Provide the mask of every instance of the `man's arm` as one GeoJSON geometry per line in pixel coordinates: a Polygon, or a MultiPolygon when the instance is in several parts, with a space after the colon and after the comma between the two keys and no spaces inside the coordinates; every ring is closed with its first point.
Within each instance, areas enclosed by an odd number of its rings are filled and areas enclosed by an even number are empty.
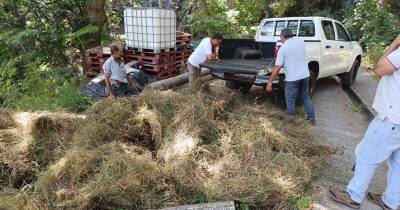
{"type": "Polygon", "coordinates": [[[115,97],[115,96],[112,90],[110,80],[110,74],[108,73],[105,74],[105,79],[106,87],[109,93],[110,98],[111,97],[115,97]]]}
{"type": "Polygon", "coordinates": [[[272,88],[273,81],[276,80],[277,77],[279,73],[282,68],[282,65],[275,65],[273,68],[272,72],[269,79],[266,89],[268,92],[272,92],[273,89],[272,88]]]}
{"type": "Polygon", "coordinates": [[[377,65],[375,69],[375,72],[377,76],[381,77],[385,75],[390,74],[395,71],[398,67],[393,64],[388,58],[388,56],[400,47],[400,34],[392,43],[381,58],[378,61],[377,65]]]}

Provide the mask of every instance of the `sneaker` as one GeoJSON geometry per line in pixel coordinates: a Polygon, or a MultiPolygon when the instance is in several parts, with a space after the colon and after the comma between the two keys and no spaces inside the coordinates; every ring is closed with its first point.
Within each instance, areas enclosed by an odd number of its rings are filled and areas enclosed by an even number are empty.
{"type": "Polygon", "coordinates": [[[332,199],[337,202],[345,205],[354,209],[360,209],[360,203],[358,203],[352,200],[350,196],[346,191],[342,191],[330,189],[329,192],[331,196],[332,199]]]}

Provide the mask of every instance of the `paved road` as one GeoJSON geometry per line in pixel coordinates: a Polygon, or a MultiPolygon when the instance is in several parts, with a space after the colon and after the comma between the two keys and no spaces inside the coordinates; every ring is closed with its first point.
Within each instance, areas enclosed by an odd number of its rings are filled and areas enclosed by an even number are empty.
{"type": "MultiPolygon", "coordinates": [[[[325,209],[334,210],[345,210],[349,209],[330,200],[327,189],[330,187],[344,188],[353,174],[351,170],[355,160],[354,151],[356,146],[363,136],[369,122],[366,116],[359,111],[359,108],[353,105],[350,99],[333,77],[319,80],[313,100],[317,116],[317,131],[322,137],[324,143],[332,146],[338,149],[338,152],[329,159],[328,164],[323,173],[322,177],[314,188],[314,198],[315,202],[312,209],[325,210],[325,209]]],[[[370,190],[381,193],[385,186],[386,166],[381,166],[378,169],[374,179],[370,186],[370,190]]],[[[380,210],[380,208],[366,200],[362,204],[361,210],[380,210]]]]}

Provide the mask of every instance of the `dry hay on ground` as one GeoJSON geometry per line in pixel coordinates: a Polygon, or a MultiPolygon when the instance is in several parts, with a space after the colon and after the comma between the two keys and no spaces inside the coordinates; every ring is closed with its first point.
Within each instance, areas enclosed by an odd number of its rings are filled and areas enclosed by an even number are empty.
{"type": "Polygon", "coordinates": [[[50,146],[55,152],[48,151],[46,161],[51,163],[45,170],[41,170],[29,184],[28,190],[22,188],[6,195],[0,193],[0,200],[22,195],[27,199],[13,200],[16,206],[37,205],[49,209],[147,209],[220,200],[239,200],[260,208],[275,209],[291,208],[287,205],[292,197],[306,193],[305,189],[312,183],[319,174],[324,158],[329,152],[329,148],[320,145],[310,126],[304,121],[288,117],[282,111],[267,103],[255,104],[242,101],[236,93],[223,89],[213,91],[205,84],[201,84],[178,92],[146,90],[139,98],[121,98],[115,101],[107,99],[96,104],[86,112],[87,118],[77,131],[67,136],[72,136],[66,147],[50,146]]]}
{"type": "Polygon", "coordinates": [[[16,126],[15,125],[15,123],[12,117],[12,113],[11,111],[6,109],[0,108],[0,129],[5,129],[16,126]]]}
{"type": "Polygon", "coordinates": [[[5,186],[22,187],[27,184],[29,184],[35,180],[39,171],[46,167],[49,163],[62,157],[63,153],[71,144],[71,136],[80,125],[80,123],[83,119],[79,116],[74,116],[69,114],[53,113],[18,113],[11,117],[15,123],[15,128],[0,131],[0,186],[5,186]]]}

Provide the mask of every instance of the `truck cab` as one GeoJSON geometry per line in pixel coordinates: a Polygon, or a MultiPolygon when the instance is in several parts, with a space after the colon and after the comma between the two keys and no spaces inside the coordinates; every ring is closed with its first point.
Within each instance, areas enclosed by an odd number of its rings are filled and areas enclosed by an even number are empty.
{"type": "MultiPolygon", "coordinates": [[[[254,39],[253,43],[249,40],[245,40],[247,45],[237,40],[225,40],[220,48],[222,61],[219,63],[204,63],[200,66],[210,69],[213,76],[227,81],[227,87],[241,87],[248,90],[248,86],[255,85],[264,86],[267,84],[273,63],[273,59],[279,51],[280,40],[280,33],[282,29],[287,27],[292,30],[294,35],[304,41],[306,46],[306,57],[310,72],[310,92],[314,89],[316,80],[322,78],[334,75],[339,75],[344,86],[349,86],[353,84],[356,78],[358,69],[361,62],[362,49],[358,43],[352,40],[350,36],[342,24],[338,21],[330,18],[318,17],[289,17],[285,18],[268,18],[261,21],[254,39]],[[234,55],[248,54],[249,51],[259,51],[260,57],[232,56],[234,55]],[[246,64],[246,68],[236,68],[241,64],[246,64]],[[265,61],[264,66],[260,66],[261,61],[265,61]],[[254,79],[239,80],[244,77],[254,79]],[[265,66],[269,67],[267,70],[265,66]]],[[[274,84],[282,83],[284,79],[284,69],[277,80],[274,84]]],[[[276,85],[277,88],[282,88],[284,85],[276,85]]]]}

